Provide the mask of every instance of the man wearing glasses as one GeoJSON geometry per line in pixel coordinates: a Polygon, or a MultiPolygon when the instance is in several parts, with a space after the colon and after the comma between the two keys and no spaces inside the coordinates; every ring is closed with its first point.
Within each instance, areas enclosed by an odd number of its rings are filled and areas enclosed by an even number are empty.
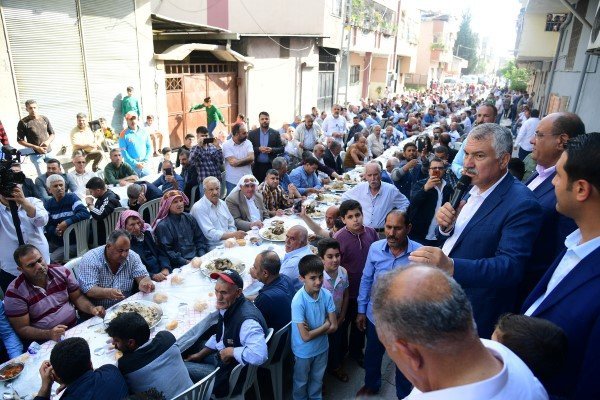
{"type": "Polygon", "coordinates": [[[411,191],[411,195],[409,211],[409,220],[412,221],[411,239],[424,245],[431,246],[437,246],[441,243],[438,234],[438,224],[435,217],[441,205],[449,201],[454,191],[451,185],[444,179],[446,162],[442,159],[437,157],[431,161],[429,168],[429,178],[423,179],[415,183],[411,191]]]}
{"type": "Polygon", "coordinates": [[[127,128],[120,134],[119,143],[122,153],[124,161],[132,168],[137,176],[142,177],[150,174],[148,167],[148,160],[152,154],[152,148],[149,135],[146,130],[138,125],[138,115],[133,111],[129,111],[125,116],[127,123],[127,128]]]}
{"type": "Polygon", "coordinates": [[[76,154],[72,159],[75,170],[67,174],[71,180],[76,186],[76,190],[75,192],[81,200],[85,199],[86,195],[86,185],[88,181],[92,178],[97,176],[95,172],[86,171],[86,163],[87,165],[86,157],[82,155],[76,154]]]}

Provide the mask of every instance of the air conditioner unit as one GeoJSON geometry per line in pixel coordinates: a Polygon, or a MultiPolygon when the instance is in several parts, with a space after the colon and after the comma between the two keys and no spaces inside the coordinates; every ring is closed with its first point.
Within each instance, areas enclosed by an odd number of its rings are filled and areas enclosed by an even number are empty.
{"type": "Polygon", "coordinates": [[[596,11],[589,42],[587,50],[588,53],[600,54],[600,3],[599,3],[596,11]]]}

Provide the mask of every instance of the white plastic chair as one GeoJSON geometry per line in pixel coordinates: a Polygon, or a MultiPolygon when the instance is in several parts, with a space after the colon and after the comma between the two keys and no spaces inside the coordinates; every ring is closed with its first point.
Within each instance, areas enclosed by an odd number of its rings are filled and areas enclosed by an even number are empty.
{"type": "Polygon", "coordinates": [[[147,223],[152,224],[156,218],[159,209],[161,198],[157,198],[146,202],[139,207],[138,212],[147,223]],[[143,213],[148,213],[148,220],[146,217],[143,213]]]}
{"type": "MultiPolygon", "coordinates": [[[[116,207],[112,213],[102,220],[105,228],[104,233],[106,239],[111,232],[114,231],[118,220],[121,213],[128,209],[125,207],[116,207]]],[[[93,248],[98,247],[99,243],[98,220],[92,219],[93,248]]]]}
{"type": "Polygon", "coordinates": [[[71,270],[75,277],[77,277],[77,269],[82,257],[78,257],[76,258],[71,260],[67,262],[64,266],[67,269],[71,270]]]}
{"type": "Polygon", "coordinates": [[[90,224],[90,220],[86,219],[78,222],[67,227],[63,233],[64,253],[63,259],[66,263],[70,258],[70,251],[71,239],[70,235],[72,231],[75,231],[75,241],[77,249],[76,252],[76,257],[80,257],[84,254],[89,250],[88,241],[88,236],[90,224]]]}
{"type": "Polygon", "coordinates": [[[288,323],[273,335],[273,340],[269,343],[268,354],[268,360],[262,365],[259,368],[268,370],[270,373],[274,399],[283,399],[283,391],[282,387],[283,379],[283,363],[290,349],[290,342],[291,322],[288,323]]]}
{"type": "Polygon", "coordinates": [[[216,368],[212,373],[201,380],[183,392],[174,397],[172,400],[209,400],[211,396],[215,380],[216,374],[220,368],[216,368]]]}

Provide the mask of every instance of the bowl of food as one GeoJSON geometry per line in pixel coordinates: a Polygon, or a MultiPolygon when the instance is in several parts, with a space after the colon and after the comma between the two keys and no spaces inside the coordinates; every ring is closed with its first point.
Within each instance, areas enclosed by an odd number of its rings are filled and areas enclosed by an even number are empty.
{"type": "Polygon", "coordinates": [[[203,274],[208,277],[215,272],[220,272],[224,270],[229,269],[233,270],[239,273],[240,275],[245,272],[245,264],[240,260],[233,258],[222,257],[220,258],[215,258],[206,262],[201,268],[203,274]]]}
{"type": "Polygon", "coordinates": [[[24,364],[20,362],[9,362],[9,363],[0,368],[0,382],[9,381],[16,378],[21,374],[24,369],[24,364]]]}
{"type": "Polygon", "coordinates": [[[124,300],[108,309],[104,319],[104,325],[107,326],[115,318],[119,315],[129,312],[135,312],[141,315],[146,321],[151,329],[158,325],[163,316],[162,308],[154,302],[139,300],[124,300]]]}

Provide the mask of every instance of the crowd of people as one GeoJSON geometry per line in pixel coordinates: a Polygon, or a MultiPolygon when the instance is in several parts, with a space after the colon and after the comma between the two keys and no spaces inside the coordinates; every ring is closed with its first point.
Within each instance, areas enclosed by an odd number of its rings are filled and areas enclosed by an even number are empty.
{"type": "Polygon", "coordinates": [[[397,398],[481,398],[498,399],[597,398],[600,394],[597,379],[600,331],[600,302],[594,299],[600,284],[596,266],[600,242],[600,173],[595,160],[600,151],[600,133],[587,133],[579,116],[565,111],[541,117],[527,96],[504,89],[473,86],[432,88],[354,105],[333,105],[330,114],[315,109],[278,129],[271,128],[269,112],[260,112],[258,126],[249,128],[241,114],[226,139],[213,134],[217,120],[225,121],[209,98],[190,110],[206,109],[209,125],[187,135],[173,162],[170,147],[165,149],[149,115],[145,127],[139,125],[140,111],[131,89],[123,108],[127,128],[115,136],[104,121],[95,133],[82,113],[76,115],[77,124],[71,133],[73,171],[67,173],[51,152],[55,134],[48,118],[39,114],[35,100],[26,101],[29,115],[19,123],[17,138],[39,175],[14,188],[10,196],[0,195],[0,240],[5,248],[0,259],[0,285],[6,294],[0,310],[0,333],[9,359],[18,356],[31,342],[60,341],[40,369],[42,384],[37,399],[48,399],[53,382],[61,383],[65,399],[120,398],[141,393],[169,399],[217,370],[213,394],[221,398],[230,392],[228,376],[237,364],[263,365],[269,355],[265,336],[270,328],[277,332],[289,324],[293,356],[293,399],[321,398],[326,371],[342,384],[348,382],[347,363],[354,362],[364,369],[364,383],[356,396],[376,396],[382,388],[382,359],[386,352],[396,365],[397,398]],[[106,331],[123,355],[116,366],[92,368],[89,345],[81,338],[60,340],[65,331],[90,316],[104,316],[105,310],[137,291],[150,292],[176,268],[186,265],[227,241],[242,240],[249,232],[263,227],[265,219],[295,212],[313,232],[299,224],[286,230],[284,258],[269,249],[257,255],[249,274],[264,285],[253,299],[243,296],[244,280],[235,270],[213,273],[218,322],[181,355],[172,333],[164,330],[151,339],[148,323],[136,313],[124,313],[110,322],[106,331]],[[101,241],[78,261],[77,276],[63,265],[66,251],[63,234],[70,225],[92,218],[100,222],[122,204],[111,188],[126,185],[127,210],[120,213],[115,231],[100,233],[101,241]],[[341,203],[326,210],[324,227],[312,219],[303,201],[360,166],[362,181],[341,196],[341,203]],[[20,246],[7,202],[15,201],[26,244],[20,246]],[[142,204],[160,198],[156,219],[148,220],[138,212],[142,204]],[[150,159],[162,152],[158,179],[148,182],[150,159]],[[111,158],[102,171],[99,166],[105,154],[111,158]],[[45,173],[38,165],[45,159],[45,173]]]}

